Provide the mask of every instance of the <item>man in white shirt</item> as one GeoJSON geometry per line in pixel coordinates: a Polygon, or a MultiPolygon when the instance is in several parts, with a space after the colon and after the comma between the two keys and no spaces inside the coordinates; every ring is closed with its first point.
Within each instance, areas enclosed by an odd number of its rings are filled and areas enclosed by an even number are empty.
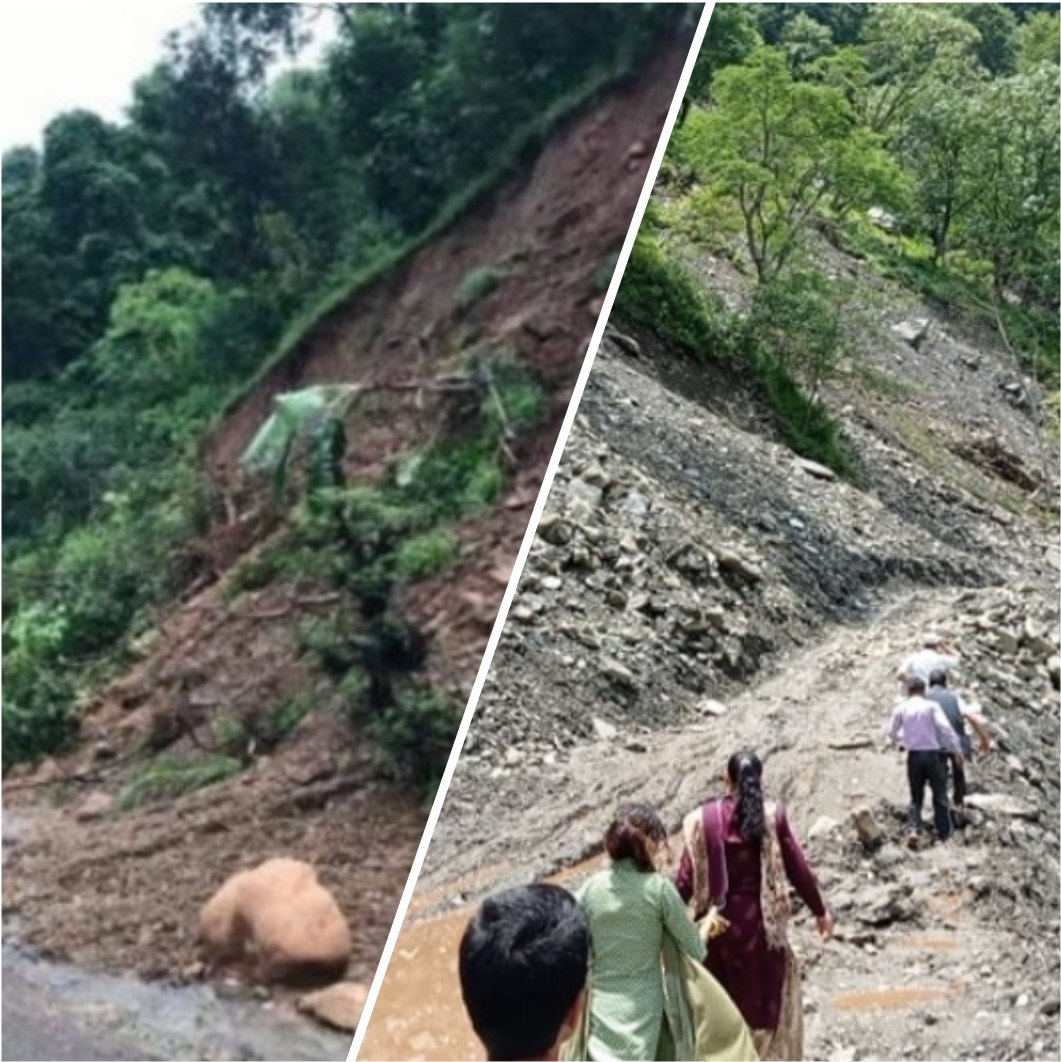
{"type": "Polygon", "coordinates": [[[909,696],[894,707],[886,732],[889,742],[906,749],[908,782],[910,793],[908,847],[918,847],[922,822],[922,805],[926,786],[931,789],[936,837],[939,842],[948,841],[953,829],[947,792],[947,774],[944,753],[952,754],[958,764],[964,762],[960,739],[938,702],[925,698],[925,682],[915,675],[908,682],[909,696]]]}
{"type": "Polygon", "coordinates": [[[919,678],[927,689],[932,672],[937,671],[948,673],[960,665],[961,655],[951,642],[934,633],[926,633],[922,640],[922,648],[909,656],[903,663],[896,676],[906,692],[909,693],[909,683],[911,679],[919,678]]]}

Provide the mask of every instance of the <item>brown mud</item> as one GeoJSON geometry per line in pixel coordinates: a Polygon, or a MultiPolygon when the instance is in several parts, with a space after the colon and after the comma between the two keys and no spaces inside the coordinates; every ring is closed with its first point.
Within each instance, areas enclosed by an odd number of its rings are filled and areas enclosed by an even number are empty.
{"type": "MultiPolygon", "coordinates": [[[[566,121],[519,177],[507,181],[430,244],[333,312],[237,407],[204,446],[204,462],[229,511],[198,549],[209,562],[195,594],[162,612],[153,631],[137,645],[140,661],[86,703],[78,745],[65,757],[5,777],[4,803],[30,826],[4,863],[4,914],[17,916],[19,939],[45,957],[98,969],[180,980],[197,978],[196,912],[228,874],[278,854],[311,861],[351,922],[355,951],[348,976],[367,981],[374,970],[426,818],[425,805],[404,789],[381,779],[369,748],[327,709],[327,694],[298,653],[297,626],[328,607],[318,594],[283,581],[231,598],[223,579],[273,533],[263,490],[246,486],[234,470],[237,457],[263,419],[276,392],[320,382],[356,382],[380,389],[350,413],[348,477],[373,477],[397,456],[430,440],[452,410],[425,392],[402,388],[452,370],[462,352],[479,343],[511,350],[547,393],[546,417],[520,448],[507,492],[493,509],[456,527],[463,553],[457,566],[404,592],[404,609],[435,636],[427,673],[456,698],[469,691],[601,305],[602,272],[623,243],[689,44],[675,39],[627,80],[566,121]],[[181,797],[124,811],[87,812],[92,799],[118,794],[148,763],[140,751],[177,712],[188,675],[201,735],[223,714],[245,704],[259,711],[298,693],[315,699],[315,708],[281,746],[229,780],[181,797]],[[456,310],[458,287],[471,269],[497,268],[502,282],[471,308],[456,310]]],[[[176,753],[195,752],[186,735],[169,746],[176,753]]]]}

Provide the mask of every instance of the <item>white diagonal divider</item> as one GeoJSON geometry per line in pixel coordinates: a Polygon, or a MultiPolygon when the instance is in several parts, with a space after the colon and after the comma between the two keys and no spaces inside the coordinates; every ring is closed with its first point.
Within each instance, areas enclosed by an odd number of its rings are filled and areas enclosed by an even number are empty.
{"type": "Polygon", "coordinates": [[[677,117],[715,4],[709,1],[704,7],[638,202],[620,254],[552,455],[479,669],[404,890],[347,1057],[347,1062],[356,1060],[370,1023],[373,1010],[381,988],[460,755],[462,750],[528,554],[598,349],[677,117]]]}

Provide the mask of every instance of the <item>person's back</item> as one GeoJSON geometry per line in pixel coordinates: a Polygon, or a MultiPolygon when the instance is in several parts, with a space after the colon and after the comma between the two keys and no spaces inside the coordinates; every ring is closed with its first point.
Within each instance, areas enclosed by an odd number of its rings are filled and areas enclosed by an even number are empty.
{"type": "Polygon", "coordinates": [[[660,892],[665,880],[658,874],[641,872],[630,860],[621,860],[593,876],[578,893],[585,908],[593,947],[594,985],[606,986],[609,979],[658,969],[663,930],[660,892]]]}
{"type": "Polygon", "coordinates": [[[971,755],[971,743],[967,732],[959,698],[955,692],[942,685],[932,685],[924,696],[939,705],[951,726],[959,738],[963,755],[971,755]]]}
{"type": "Polygon", "coordinates": [[[910,752],[933,751],[960,751],[957,734],[950,725],[940,705],[924,696],[924,689],[919,680],[914,680],[916,692],[898,704],[893,712],[889,734],[890,738],[910,752]]]}
{"type": "Polygon", "coordinates": [[[931,673],[940,670],[946,673],[958,667],[962,661],[960,655],[951,643],[930,632],[922,638],[922,647],[906,658],[899,670],[899,676],[908,691],[910,680],[920,679],[927,689],[931,673]]]}
{"type": "Polygon", "coordinates": [[[667,833],[656,812],[645,804],[621,807],[605,836],[605,847],[612,861],[609,867],[592,875],[577,893],[586,915],[591,945],[592,988],[588,1046],[589,1058],[633,1059],[654,1058],[663,1030],[665,1005],[661,959],[665,933],[685,953],[700,961],[705,948],[673,885],[655,870],[655,856],[667,833]]]}

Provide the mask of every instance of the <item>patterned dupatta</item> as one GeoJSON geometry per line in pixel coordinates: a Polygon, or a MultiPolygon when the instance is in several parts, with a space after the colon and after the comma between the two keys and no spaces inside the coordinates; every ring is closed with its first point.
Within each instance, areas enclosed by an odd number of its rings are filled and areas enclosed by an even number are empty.
{"type": "MultiPolygon", "coordinates": [[[[690,853],[693,875],[692,912],[694,920],[701,921],[713,909],[723,912],[729,887],[725,856],[721,800],[706,803],[688,815],[683,822],[684,841],[690,853]]],[[[761,908],[767,941],[771,949],[784,950],[787,946],[786,931],[791,909],[777,829],[778,806],[771,802],[764,806],[765,829],[762,844],[761,908]]]]}

